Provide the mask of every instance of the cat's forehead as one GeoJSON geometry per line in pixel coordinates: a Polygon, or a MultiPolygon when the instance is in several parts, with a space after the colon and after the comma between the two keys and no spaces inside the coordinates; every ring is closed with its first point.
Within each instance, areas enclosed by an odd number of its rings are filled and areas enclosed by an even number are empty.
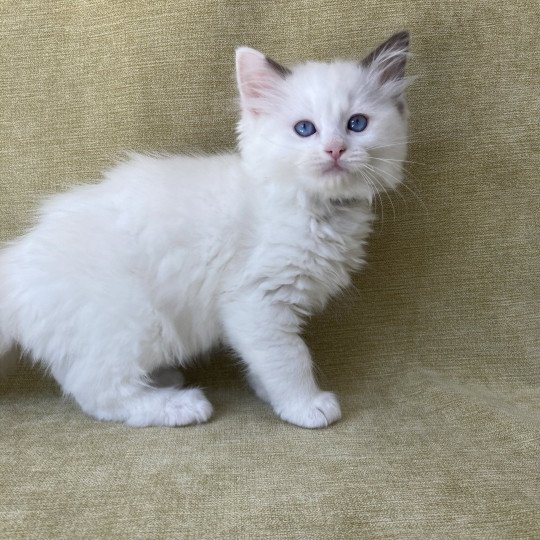
{"type": "Polygon", "coordinates": [[[295,66],[287,82],[289,98],[300,106],[307,107],[314,111],[323,110],[338,112],[370,98],[370,82],[364,69],[357,63],[345,61],[337,61],[330,63],[311,62],[295,66]]]}

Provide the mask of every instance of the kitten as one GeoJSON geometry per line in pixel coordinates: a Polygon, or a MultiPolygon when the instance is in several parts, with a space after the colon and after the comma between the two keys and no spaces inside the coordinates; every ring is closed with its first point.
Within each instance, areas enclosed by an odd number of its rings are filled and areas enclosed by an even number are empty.
{"type": "Polygon", "coordinates": [[[236,72],[240,97],[239,152],[205,157],[134,155],[108,172],[100,184],[79,186],[48,199],[42,206],[36,226],[0,251],[0,352],[7,352],[14,343],[46,366],[67,395],[71,395],[85,412],[101,420],[122,421],[132,426],[166,425],[173,426],[204,422],[210,418],[213,408],[200,389],[152,383],[151,372],[187,362],[222,342],[232,348],[244,361],[252,388],[284,420],[309,429],[327,426],[341,417],[337,396],[318,387],[307,347],[299,335],[304,319],[324,306],[329,297],[350,284],[350,273],[360,268],[373,216],[370,204],[378,189],[394,188],[401,181],[401,164],[406,152],[405,65],[410,37],[404,31],[391,37],[360,62],[307,63],[288,69],[248,47],[236,51],[236,72]]]}

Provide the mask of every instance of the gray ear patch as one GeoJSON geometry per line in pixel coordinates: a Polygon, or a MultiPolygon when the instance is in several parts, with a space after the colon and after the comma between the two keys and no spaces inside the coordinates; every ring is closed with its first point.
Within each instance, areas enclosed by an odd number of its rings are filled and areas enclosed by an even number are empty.
{"type": "Polygon", "coordinates": [[[292,71],[288,68],[280,64],[272,59],[268,57],[265,57],[267,63],[272,67],[275,72],[279,74],[282,78],[286,78],[288,75],[292,74],[292,71]]]}
{"type": "Polygon", "coordinates": [[[379,71],[380,82],[384,83],[390,80],[396,80],[403,79],[405,72],[405,67],[410,39],[408,31],[402,31],[395,34],[383,43],[377,47],[362,60],[361,65],[366,68],[373,67],[379,71]]]}

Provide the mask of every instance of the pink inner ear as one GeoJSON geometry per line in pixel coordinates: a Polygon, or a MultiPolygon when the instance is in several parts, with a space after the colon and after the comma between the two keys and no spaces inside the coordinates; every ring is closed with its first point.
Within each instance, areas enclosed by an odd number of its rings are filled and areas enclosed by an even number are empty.
{"type": "Polygon", "coordinates": [[[250,98],[258,98],[267,95],[275,86],[269,78],[264,70],[258,70],[250,73],[248,79],[243,84],[242,88],[246,96],[250,98]]]}
{"type": "Polygon", "coordinates": [[[265,56],[258,52],[252,49],[240,49],[237,53],[237,79],[242,105],[247,109],[256,114],[261,112],[268,107],[268,103],[277,94],[280,81],[280,77],[268,63],[265,56]]]}

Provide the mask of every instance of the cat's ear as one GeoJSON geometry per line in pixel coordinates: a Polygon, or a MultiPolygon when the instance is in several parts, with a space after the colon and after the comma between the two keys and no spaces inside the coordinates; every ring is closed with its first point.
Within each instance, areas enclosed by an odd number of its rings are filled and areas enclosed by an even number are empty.
{"type": "Polygon", "coordinates": [[[236,50],[236,76],[242,107],[256,114],[272,109],[271,104],[273,100],[278,98],[280,94],[280,87],[284,79],[292,72],[288,69],[258,51],[247,47],[241,47],[236,50]]]}
{"type": "Polygon", "coordinates": [[[361,62],[362,67],[373,71],[378,77],[381,84],[393,81],[396,82],[403,80],[405,73],[405,68],[409,47],[409,31],[402,31],[395,34],[368,54],[361,62]]]}

